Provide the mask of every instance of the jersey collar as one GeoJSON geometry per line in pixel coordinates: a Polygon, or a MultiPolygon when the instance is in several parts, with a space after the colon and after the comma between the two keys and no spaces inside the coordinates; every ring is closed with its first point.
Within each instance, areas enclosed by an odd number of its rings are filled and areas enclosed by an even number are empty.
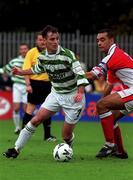
{"type": "Polygon", "coordinates": [[[111,45],[111,46],[108,51],[108,54],[111,54],[109,53],[113,50],[112,49],[116,48],[116,44],[115,44],[111,45]]]}

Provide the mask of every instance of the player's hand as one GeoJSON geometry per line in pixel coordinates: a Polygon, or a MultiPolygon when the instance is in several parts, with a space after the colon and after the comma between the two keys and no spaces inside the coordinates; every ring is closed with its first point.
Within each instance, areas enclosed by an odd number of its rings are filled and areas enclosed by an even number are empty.
{"type": "Polygon", "coordinates": [[[81,102],[83,97],[83,93],[77,93],[74,98],[74,100],[76,103],[81,102]]]}
{"type": "Polygon", "coordinates": [[[87,79],[93,80],[94,78],[94,74],[90,71],[85,73],[87,74],[86,75],[87,79]]]}
{"type": "Polygon", "coordinates": [[[26,86],[26,90],[28,93],[32,93],[33,91],[31,85],[27,85],[29,86],[26,86]]]}
{"type": "Polygon", "coordinates": [[[12,70],[12,73],[16,75],[22,75],[22,70],[19,68],[15,66],[12,70]]]}

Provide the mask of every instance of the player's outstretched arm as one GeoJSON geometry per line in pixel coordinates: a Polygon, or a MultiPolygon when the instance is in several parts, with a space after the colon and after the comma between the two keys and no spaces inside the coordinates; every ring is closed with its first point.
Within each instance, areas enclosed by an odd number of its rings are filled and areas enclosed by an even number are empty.
{"type": "Polygon", "coordinates": [[[23,70],[19,68],[15,67],[12,69],[12,72],[13,74],[22,76],[25,75],[29,75],[33,74],[32,70],[31,69],[23,70]]]}

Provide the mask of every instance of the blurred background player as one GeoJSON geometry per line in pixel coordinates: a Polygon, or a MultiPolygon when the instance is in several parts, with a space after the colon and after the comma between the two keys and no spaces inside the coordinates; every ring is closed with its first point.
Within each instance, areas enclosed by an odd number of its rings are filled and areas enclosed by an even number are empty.
{"type": "Polygon", "coordinates": [[[13,120],[15,127],[15,131],[14,129],[15,134],[19,134],[19,133],[21,129],[21,121],[20,115],[21,103],[23,103],[23,109],[25,112],[27,100],[27,94],[26,89],[25,80],[23,76],[15,75],[11,74],[12,68],[15,66],[21,68],[22,68],[25,56],[29,49],[28,45],[24,43],[23,43],[19,45],[19,56],[9,61],[9,63],[2,68],[0,68],[0,73],[6,73],[11,76],[11,79],[13,83],[13,120]]]}
{"type": "MultiPolygon", "coordinates": [[[[26,111],[23,120],[23,127],[30,121],[36,108],[36,106],[42,104],[49,93],[50,93],[51,89],[51,84],[48,77],[47,73],[43,73],[41,74],[36,74],[28,76],[25,76],[26,86],[26,87],[28,94],[28,99],[26,111]]],[[[41,34],[41,32],[37,32],[36,35],[35,39],[36,43],[36,47],[33,48],[29,50],[25,58],[23,68],[24,70],[30,68],[37,63],[37,59],[41,51],[45,50],[45,43],[43,38],[41,34]]],[[[47,141],[56,141],[56,137],[51,135],[51,118],[47,119],[49,120],[43,122],[43,126],[44,132],[43,139],[47,141]]]]}

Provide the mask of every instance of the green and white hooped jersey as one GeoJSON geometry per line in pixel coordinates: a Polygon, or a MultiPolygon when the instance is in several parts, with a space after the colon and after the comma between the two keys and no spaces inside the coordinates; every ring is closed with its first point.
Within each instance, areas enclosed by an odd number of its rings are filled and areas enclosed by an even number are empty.
{"type": "Polygon", "coordinates": [[[0,68],[0,73],[6,73],[10,75],[11,75],[11,79],[13,82],[14,83],[25,84],[25,80],[24,76],[14,75],[12,73],[12,68],[15,66],[19,68],[22,68],[24,60],[25,59],[21,56],[17,56],[19,57],[15,58],[10,61],[9,62],[9,63],[2,68],[0,68]]]}
{"type": "Polygon", "coordinates": [[[38,58],[38,62],[33,68],[32,66],[32,71],[34,74],[38,74],[43,72],[47,72],[49,76],[49,78],[52,84],[52,90],[53,90],[58,93],[69,93],[75,90],[81,85],[85,86],[89,84],[89,83],[85,75],[85,72],[83,71],[79,62],[76,58],[73,52],[65,48],[63,48],[60,46],[58,46],[58,50],[57,50],[56,54],[48,54],[48,52],[47,51],[43,51],[41,55],[38,58]]]}

